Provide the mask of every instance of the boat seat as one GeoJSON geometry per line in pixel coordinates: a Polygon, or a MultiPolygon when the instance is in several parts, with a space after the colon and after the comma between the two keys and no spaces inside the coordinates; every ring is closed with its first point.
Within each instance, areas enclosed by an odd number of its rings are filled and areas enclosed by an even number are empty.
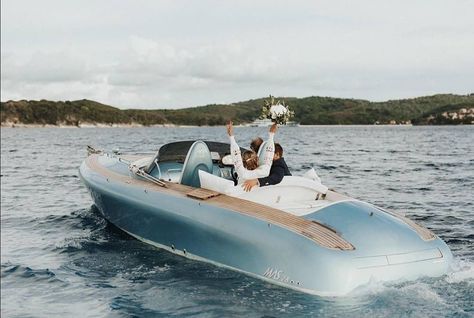
{"type": "Polygon", "coordinates": [[[317,181],[310,179],[306,177],[294,176],[285,176],[280,183],[275,186],[297,186],[307,188],[315,191],[322,194],[326,194],[328,190],[328,188],[324,185],[317,181]]]}
{"type": "MultiPolygon", "coordinates": [[[[200,180],[201,188],[217,192],[226,194],[230,194],[232,190],[237,187],[234,187],[234,182],[232,181],[216,175],[202,171],[198,171],[200,180]]],[[[240,186],[236,188],[241,188],[240,186]]]]}
{"type": "Polygon", "coordinates": [[[208,147],[203,141],[197,141],[193,143],[188,152],[183,166],[181,175],[179,183],[190,186],[195,187],[200,187],[199,170],[202,170],[209,173],[213,174],[213,166],[212,157],[208,147]]]}
{"type": "Polygon", "coordinates": [[[317,200],[320,194],[326,194],[329,189],[325,186],[312,180],[299,176],[285,176],[279,184],[254,188],[249,192],[243,191],[241,186],[237,186],[227,190],[227,194],[232,196],[266,205],[272,206],[274,204],[286,204],[296,202],[306,202],[312,200],[317,200]]]}

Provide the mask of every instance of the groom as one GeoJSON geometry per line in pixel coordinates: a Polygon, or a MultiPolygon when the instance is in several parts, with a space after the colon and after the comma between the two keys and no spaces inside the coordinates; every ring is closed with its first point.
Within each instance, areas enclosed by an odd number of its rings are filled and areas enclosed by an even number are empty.
{"type": "Polygon", "coordinates": [[[283,157],[283,148],[279,143],[275,143],[275,151],[273,159],[273,162],[271,167],[269,176],[261,178],[255,179],[246,180],[242,185],[242,186],[247,193],[255,186],[261,186],[274,185],[280,183],[284,176],[292,176],[285,161],[283,157]]]}

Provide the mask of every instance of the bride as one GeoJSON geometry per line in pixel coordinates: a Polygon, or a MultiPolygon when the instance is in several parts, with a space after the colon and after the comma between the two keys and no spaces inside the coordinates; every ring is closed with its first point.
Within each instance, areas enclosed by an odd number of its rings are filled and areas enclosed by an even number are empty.
{"type": "Polygon", "coordinates": [[[277,124],[275,123],[270,127],[268,140],[261,151],[264,151],[264,155],[263,164],[259,164],[259,158],[256,152],[251,150],[246,150],[242,155],[240,149],[240,148],[235,140],[232,121],[229,121],[227,125],[227,134],[228,132],[231,148],[231,154],[236,172],[238,176],[238,184],[241,184],[247,180],[260,178],[268,176],[273,162],[274,153],[275,149],[274,144],[274,135],[277,130],[277,124]]]}

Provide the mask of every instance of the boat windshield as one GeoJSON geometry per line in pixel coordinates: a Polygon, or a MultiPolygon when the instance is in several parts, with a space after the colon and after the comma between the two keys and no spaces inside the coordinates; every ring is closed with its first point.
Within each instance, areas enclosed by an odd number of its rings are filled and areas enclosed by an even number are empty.
{"type": "MultiPolygon", "coordinates": [[[[184,162],[188,152],[191,146],[195,141],[195,140],[191,141],[182,141],[170,143],[164,145],[160,148],[156,158],[158,162],[171,161],[180,162],[184,162]]],[[[230,153],[230,144],[226,143],[217,142],[209,141],[204,141],[208,147],[211,153],[213,152],[218,153],[220,158],[224,157],[225,155],[230,153]]],[[[247,149],[241,148],[241,151],[245,151],[247,149]]]]}

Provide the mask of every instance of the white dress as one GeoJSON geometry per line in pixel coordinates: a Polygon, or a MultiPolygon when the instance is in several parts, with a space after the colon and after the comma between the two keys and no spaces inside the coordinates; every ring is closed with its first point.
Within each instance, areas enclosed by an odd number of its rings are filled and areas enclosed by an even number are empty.
{"type": "Polygon", "coordinates": [[[235,140],[234,136],[230,136],[231,153],[235,169],[237,173],[238,177],[238,183],[240,184],[247,180],[260,178],[268,176],[273,162],[274,153],[275,149],[274,144],[274,133],[269,133],[269,137],[265,146],[264,152],[264,157],[263,164],[258,166],[255,170],[249,170],[244,167],[241,153],[240,148],[235,140]]]}

